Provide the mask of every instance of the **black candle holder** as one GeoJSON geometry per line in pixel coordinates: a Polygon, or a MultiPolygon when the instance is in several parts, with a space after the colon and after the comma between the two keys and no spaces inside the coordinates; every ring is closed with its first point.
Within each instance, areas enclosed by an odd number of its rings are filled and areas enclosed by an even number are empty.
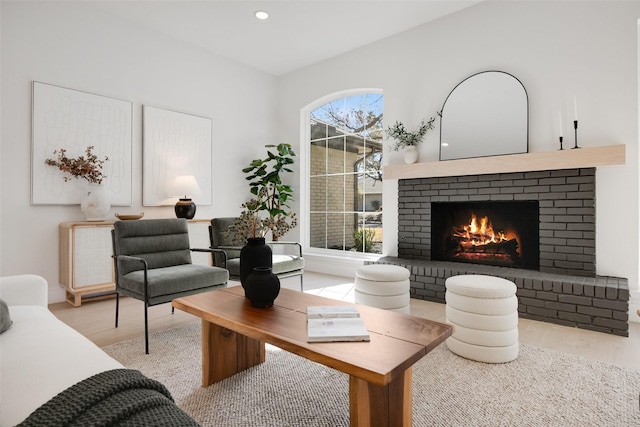
{"type": "Polygon", "coordinates": [[[578,145],[577,138],[578,120],[574,120],[573,122],[574,126],[574,132],[575,144],[573,148],[574,149],[580,148],[578,145]]]}
{"type": "Polygon", "coordinates": [[[559,136],[560,148],[560,150],[563,150],[563,136],[559,136]]]}

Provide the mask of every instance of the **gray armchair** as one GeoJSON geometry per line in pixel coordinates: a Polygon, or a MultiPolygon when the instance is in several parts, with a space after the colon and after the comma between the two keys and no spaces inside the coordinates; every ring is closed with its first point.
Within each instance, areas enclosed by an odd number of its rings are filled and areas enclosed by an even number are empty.
{"type": "MultiPolygon", "coordinates": [[[[233,217],[227,217],[225,218],[212,218],[210,228],[209,226],[211,246],[212,249],[221,250],[223,253],[218,252],[213,254],[214,265],[228,270],[231,277],[235,279],[239,279],[240,273],[240,252],[243,247],[233,245],[230,237],[224,234],[237,218],[233,217]]],[[[280,278],[296,276],[300,276],[300,290],[303,290],[304,259],[302,256],[302,247],[299,242],[278,241],[266,243],[271,247],[273,255],[272,262],[272,272],[280,278]]]]}
{"type": "Polygon", "coordinates": [[[115,221],[112,233],[114,261],[116,277],[116,309],[115,326],[118,327],[119,301],[120,294],[144,301],[145,335],[145,352],[149,354],[148,331],[148,307],[169,302],[176,298],[225,287],[229,277],[229,271],[218,267],[192,264],[191,251],[217,252],[213,249],[190,249],[187,221],[184,219],[158,219],[134,221],[115,221]]]}

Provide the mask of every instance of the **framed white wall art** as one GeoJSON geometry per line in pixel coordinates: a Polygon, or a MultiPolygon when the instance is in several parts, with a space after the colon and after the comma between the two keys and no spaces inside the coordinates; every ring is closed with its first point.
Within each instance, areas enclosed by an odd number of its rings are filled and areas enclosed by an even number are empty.
{"type": "Polygon", "coordinates": [[[93,153],[102,159],[106,156],[109,160],[105,162],[103,169],[106,177],[103,182],[112,206],[132,206],[132,102],[125,101],[34,81],[32,88],[32,204],[53,204],[57,205],[78,204],[86,189],[86,180],[80,179],[63,180],[65,175],[54,166],[45,165],[45,159],[56,159],[55,150],[66,149],[68,157],[77,157],[85,154],[87,147],[94,146],[93,153]]]}
{"type": "Polygon", "coordinates": [[[150,206],[175,205],[177,198],[169,195],[169,190],[176,176],[187,175],[193,175],[196,179],[201,191],[201,195],[191,197],[197,205],[212,205],[212,119],[174,111],[143,105],[143,206],[150,206]]]}

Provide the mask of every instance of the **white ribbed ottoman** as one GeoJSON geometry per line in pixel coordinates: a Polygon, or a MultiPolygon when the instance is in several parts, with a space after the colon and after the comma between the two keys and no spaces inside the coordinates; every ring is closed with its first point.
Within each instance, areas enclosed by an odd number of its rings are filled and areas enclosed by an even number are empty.
{"type": "Polygon", "coordinates": [[[373,264],[359,267],[356,272],[355,285],[355,302],[364,305],[403,313],[410,314],[410,285],[409,278],[410,274],[409,270],[401,266],[381,264],[373,264]]]}
{"type": "Polygon", "coordinates": [[[446,340],[447,347],[453,352],[465,358],[487,363],[504,363],[517,359],[519,346],[518,341],[518,320],[516,287],[514,283],[506,279],[483,275],[460,275],[448,278],[445,282],[446,292],[446,321],[453,324],[455,328],[453,335],[446,340]]]}

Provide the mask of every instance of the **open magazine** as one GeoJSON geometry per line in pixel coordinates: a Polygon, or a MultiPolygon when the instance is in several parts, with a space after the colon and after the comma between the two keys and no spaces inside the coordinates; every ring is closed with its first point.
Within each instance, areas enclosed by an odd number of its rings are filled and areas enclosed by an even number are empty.
{"type": "Polygon", "coordinates": [[[356,341],[370,341],[370,336],[358,311],[355,306],[307,306],[307,325],[308,335],[307,342],[333,342],[356,341]]]}

